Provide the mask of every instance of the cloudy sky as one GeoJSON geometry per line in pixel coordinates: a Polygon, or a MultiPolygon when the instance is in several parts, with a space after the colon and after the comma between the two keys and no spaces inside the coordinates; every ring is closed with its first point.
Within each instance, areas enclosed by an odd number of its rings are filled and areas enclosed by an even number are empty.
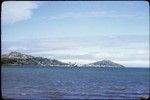
{"type": "Polygon", "coordinates": [[[43,2],[27,1],[8,1],[2,3],[2,53],[8,53],[12,51],[17,51],[22,53],[29,54],[36,56],[40,56],[49,58],[56,59],[66,62],[76,62],[79,64],[89,63],[100,60],[107,59],[111,60],[129,67],[149,67],[149,6],[148,2],[144,1],[80,1],[77,2],[73,1],[47,1],[43,2]]]}

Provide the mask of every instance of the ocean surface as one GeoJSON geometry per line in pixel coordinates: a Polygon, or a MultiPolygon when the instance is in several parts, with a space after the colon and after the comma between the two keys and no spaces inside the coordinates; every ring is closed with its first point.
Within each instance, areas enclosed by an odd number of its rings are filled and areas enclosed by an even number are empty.
{"type": "Polygon", "coordinates": [[[3,66],[1,71],[2,95],[2,96],[6,98],[17,99],[140,99],[140,97],[148,97],[150,92],[149,89],[149,68],[105,68],[91,67],[93,68],[87,67],[70,67],[72,68],[64,67],[50,67],[46,66],[42,67],[38,66],[3,66]]]}

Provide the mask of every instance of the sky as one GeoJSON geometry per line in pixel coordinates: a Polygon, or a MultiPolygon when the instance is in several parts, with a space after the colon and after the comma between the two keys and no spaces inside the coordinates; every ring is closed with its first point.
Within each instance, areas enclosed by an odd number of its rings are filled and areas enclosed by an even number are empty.
{"type": "Polygon", "coordinates": [[[149,6],[148,2],[144,1],[6,1],[2,3],[1,23],[2,35],[1,33],[2,49],[2,53],[9,53],[15,51],[36,56],[46,57],[52,59],[56,59],[65,62],[69,62],[81,64],[91,63],[97,61],[105,59],[118,63],[128,67],[149,67],[149,6]]]}

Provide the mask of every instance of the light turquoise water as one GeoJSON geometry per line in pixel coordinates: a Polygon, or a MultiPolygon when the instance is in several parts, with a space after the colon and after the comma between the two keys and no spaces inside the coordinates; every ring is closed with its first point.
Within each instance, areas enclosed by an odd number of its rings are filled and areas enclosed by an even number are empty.
{"type": "Polygon", "coordinates": [[[149,90],[149,68],[95,68],[97,67],[91,68],[80,68],[76,67],[72,68],[62,67],[44,67],[26,66],[22,66],[20,69],[20,66],[4,66],[6,67],[2,67],[2,80],[1,78],[2,86],[2,96],[9,98],[22,99],[76,99],[128,99],[140,99],[141,96],[149,96],[150,91],[149,90]]]}

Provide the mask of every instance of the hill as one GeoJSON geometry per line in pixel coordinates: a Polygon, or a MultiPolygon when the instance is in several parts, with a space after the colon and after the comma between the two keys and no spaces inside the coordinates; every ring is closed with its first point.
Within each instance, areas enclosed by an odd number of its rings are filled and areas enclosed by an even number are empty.
{"type": "Polygon", "coordinates": [[[86,66],[90,66],[103,67],[125,67],[123,65],[116,63],[113,62],[109,60],[101,60],[103,61],[99,61],[92,63],[91,63],[86,66]]]}
{"type": "Polygon", "coordinates": [[[62,65],[68,65],[70,64],[59,61],[55,59],[51,59],[40,57],[36,57],[29,55],[24,54],[17,52],[12,52],[8,54],[3,54],[1,60],[1,64],[4,65],[40,65],[47,66],[62,65]]]}

